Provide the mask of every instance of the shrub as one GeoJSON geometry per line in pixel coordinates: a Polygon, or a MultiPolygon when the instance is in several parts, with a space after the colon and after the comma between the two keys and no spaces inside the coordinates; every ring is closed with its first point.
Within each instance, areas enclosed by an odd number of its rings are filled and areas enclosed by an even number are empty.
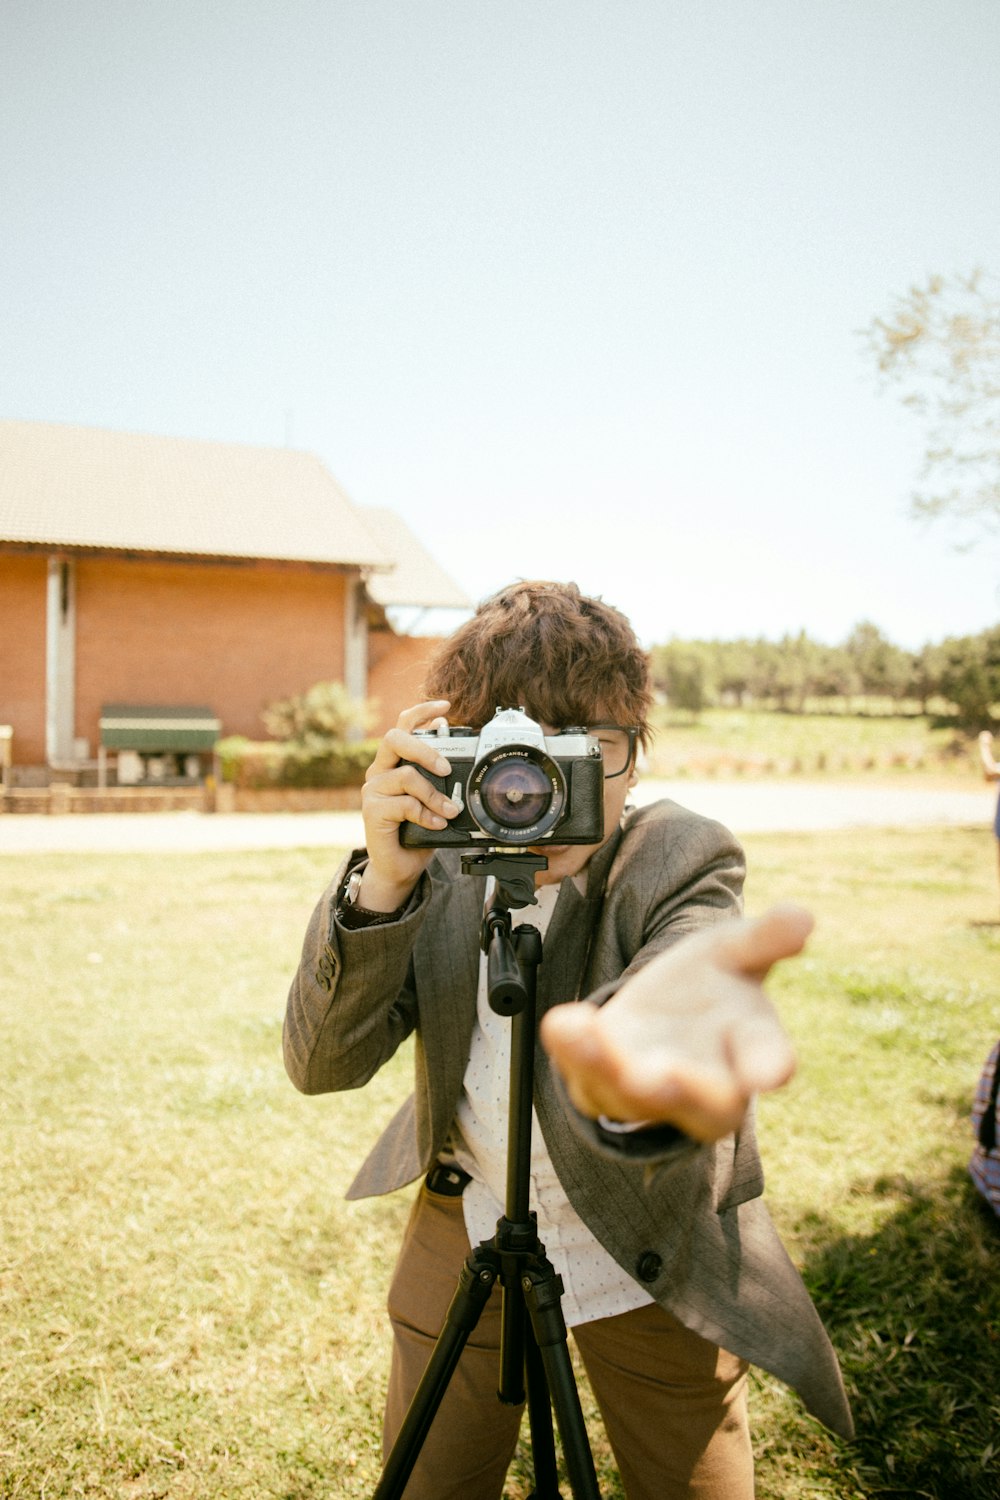
{"type": "Polygon", "coordinates": [[[261,717],[273,740],[257,741],[234,735],[218,742],[215,748],[222,780],[248,790],[274,787],[325,788],[360,785],[377,747],[376,740],[353,737],[371,724],[371,705],[352,698],[342,683],[329,681],[315,684],[305,692],[268,705],[261,717]]]}
{"type": "Polygon", "coordinates": [[[313,685],[306,692],[273,703],[264,710],[262,718],[266,730],[274,739],[312,746],[318,750],[331,743],[341,743],[370,730],[372,713],[370,704],[353,698],[341,682],[325,681],[313,685]]]}
{"type": "Polygon", "coordinates": [[[222,780],[244,789],[258,789],[276,787],[325,788],[360,785],[377,749],[377,740],[365,740],[312,746],[294,742],[253,741],[241,736],[233,736],[216,743],[222,780]]]}

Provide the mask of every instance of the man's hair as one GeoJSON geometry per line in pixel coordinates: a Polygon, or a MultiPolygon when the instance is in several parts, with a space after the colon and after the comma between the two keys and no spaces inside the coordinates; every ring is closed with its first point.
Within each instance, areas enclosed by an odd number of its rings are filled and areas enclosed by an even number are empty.
{"type": "Polygon", "coordinates": [[[492,718],[497,708],[523,707],[533,717],[558,729],[605,720],[639,727],[641,744],[648,745],[651,734],[647,718],[652,700],[648,659],[626,617],[601,599],[585,596],[574,583],[523,581],[506,587],[480,603],[474,615],[441,646],[431,662],[425,684],[427,696],[450,699],[449,720],[479,729],[492,718]]]}

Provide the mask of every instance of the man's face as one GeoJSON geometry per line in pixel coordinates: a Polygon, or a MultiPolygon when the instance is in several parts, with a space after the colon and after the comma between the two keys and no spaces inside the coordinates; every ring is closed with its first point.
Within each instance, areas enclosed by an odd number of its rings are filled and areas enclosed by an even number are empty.
{"type": "MultiPolygon", "coordinates": [[[[623,774],[605,778],[603,791],[604,813],[604,837],[600,843],[589,845],[572,844],[562,845],[547,843],[531,847],[533,852],[545,855],[548,860],[547,868],[535,874],[536,887],[560,883],[566,876],[579,875],[593,855],[616,831],[620,822],[629,791],[636,783],[637,778],[633,762],[623,774]]],[[[606,768],[610,768],[614,749],[610,732],[595,730],[602,743],[606,768]]],[[[542,727],[547,736],[560,732],[554,727],[544,721],[542,727]]],[[[595,714],[593,724],[606,722],[605,716],[595,714]]]]}

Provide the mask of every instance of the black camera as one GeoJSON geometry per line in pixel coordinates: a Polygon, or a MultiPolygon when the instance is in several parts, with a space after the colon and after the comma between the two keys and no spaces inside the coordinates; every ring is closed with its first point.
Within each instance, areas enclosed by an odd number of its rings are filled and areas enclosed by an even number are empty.
{"type": "Polygon", "coordinates": [[[407,821],[401,825],[400,842],[408,848],[585,844],[603,841],[603,762],[599,741],[582,726],[549,736],[521,709],[497,709],[494,717],[480,732],[460,726],[421,732],[450,763],[449,775],[439,777],[418,766],[422,775],[462,809],[440,832],[407,821]]]}

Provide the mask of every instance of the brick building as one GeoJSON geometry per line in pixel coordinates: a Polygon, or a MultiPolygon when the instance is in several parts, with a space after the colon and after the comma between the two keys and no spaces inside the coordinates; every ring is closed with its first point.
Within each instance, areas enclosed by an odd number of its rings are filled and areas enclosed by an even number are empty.
{"type": "Polygon", "coordinates": [[[376,699],[382,729],[417,692],[433,640],[393,628],[399,607],[464,611],[469,602],[395,516],[354,505],[315,456],[287,450],[126,434],[51,424],[5,421],[0,422],[0,724],[10,726],[11,783],[92,775],[104,747],[117,745],[108,710],[162,710],[166,748],[178,748],[176,721],[202,716],[200,748],[207,733],[262,735],[261,709],[322,680],[342,680],[354,697],[376,699]]]}

